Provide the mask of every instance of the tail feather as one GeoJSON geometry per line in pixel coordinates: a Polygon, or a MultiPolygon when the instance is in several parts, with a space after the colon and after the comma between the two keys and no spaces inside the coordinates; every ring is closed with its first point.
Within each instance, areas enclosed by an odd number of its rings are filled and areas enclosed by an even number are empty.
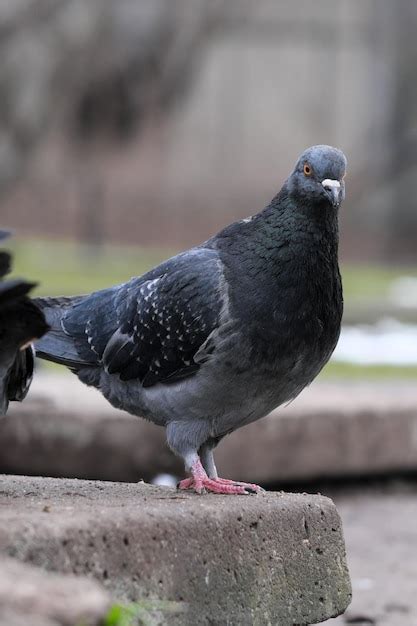
{"type": "Polygon", "coordinates": [[[70,308],[82,300],[86,296],[60,296],[56,297],[37,297],[32,299],[38,307],[46,313],[52,314],[53,312],[62,314],[66,309],[70,308]]]}
{"type": "Polygon", "coordinates": [[[10,306],[17,301],[22,299],[26,295],[35,287],[37,286],[37,283],[27,281],[19,279],[11,279],[0,283],[0,306],[10,306]]]}
{"type": "Polygon", "coordinates": [[[50,331],[35,343],[36,356],[72,368],[76,368],[82,366],[84,362],[77,351],[72,338],[64,330],[62,326],[62,319],[68,309],[81,300],[84,296],[63,297],[47,297],[34,299],[34,302],[41,308],[50,327],[50,331]]]}
{"type": "Polygon", "coordinates": [[[15,280],[0,283],[0,414],[5,414],[10,400],[20,401],[24,399],[29,389],[32,380],[34,359],[31,343],[34,339],[42,336],[49,328],[41,311],[25,294],[30,290],[31,284],[24,281],[15,280]]]}
{"type": "Polygon", "coordinates": [[[20,350],[17,354],[8,378],[7,391],[8,399],[12,401],[23,401],[29,390],[33,378],[34,366],[34,350],[32,346],[29,346],[23,350],[20,350]]]}
{"type": "Polygon", "coordinates": [[[35,343],[35,352],[37,357],[70,367],[71,368],[76,368],[85,364],[76,350],[71,338],[54,331],[49,331],[43,338],[35,343]]]}
{"type": "MultiPolygon", "coordinates": [[[[49,329],[42,311],[31,300],[28,295],[37,284],[20,279],[3,280],[4,276],[10,271],[12,256],[7,250],[0,250],[0,414],[5,414],[10,400],[22,401],[26,396],[33,378],[34,352],[31,344],[35,338],[39,338],[49,329]]],[[[0,230],[0,241],[8,236],[8,232],[0,230]]]]}

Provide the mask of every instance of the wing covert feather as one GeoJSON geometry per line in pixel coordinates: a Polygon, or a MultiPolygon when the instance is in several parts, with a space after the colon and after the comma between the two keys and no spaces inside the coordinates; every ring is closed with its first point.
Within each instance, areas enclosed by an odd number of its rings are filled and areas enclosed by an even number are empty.
{"type": "Polygon", "coordinates": [[[186,253],[173,258],[141,278],[135,278],[123,285],[91,295],[73,308],[63,321],[63,329],[73,337],[79,352],[87,362],[91,362],[92,356],[111,374],[119,374],[122,380],[139,379],[145,388],[160,382],[172,382],[191,375],[201,367],[194,359],[195,355],[211,333],[218,327],[224,297],[221,265],[215,250],[197,249],[194,254],[186,253]]]}

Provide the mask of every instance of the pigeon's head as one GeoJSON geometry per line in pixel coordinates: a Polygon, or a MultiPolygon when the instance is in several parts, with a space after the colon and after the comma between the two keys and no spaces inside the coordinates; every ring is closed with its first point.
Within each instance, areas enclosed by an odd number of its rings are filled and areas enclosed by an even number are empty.
{"type": "Polygon", "coordinates": [[[346,171],[346,158],[341,150],[325,145],[318,145],[309,148],[302,153],[297,162],[294,169],[287,182],[288,191],[293,198],[304,205],[317,205],[338,208],[345,196],[345,189],[344,178],[346,171]]]}

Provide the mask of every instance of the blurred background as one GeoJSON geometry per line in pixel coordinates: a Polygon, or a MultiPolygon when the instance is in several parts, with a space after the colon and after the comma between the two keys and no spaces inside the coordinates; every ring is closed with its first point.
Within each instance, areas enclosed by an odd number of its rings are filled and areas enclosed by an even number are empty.
{"type": "MultiPolygon", "coordinates": [[[[327,143],[342,148],[348,157],[347,196],[341,212],[341,257],[346,306],[342,338],[311,399],[317,413],[331,398],[335,412],[357,416],[354,432],[331,428],[332,439],[303,439],[310,452],[316,444],[314,471],[287,473],[284,484],[307,480],[343,481],[335,497],[349,512],[352,500],[346,489],[367,501],[379,498],[359,481],[383,475],[385,482],[395,476],[395,487],[375,486],[376,492],[394,490],[395,507],[404,494],[397,477],[407,472],[406,494],[413,491],[417,459],[417,394],[413,394],[417,371],[417,196],[414,183],[417,173],[417,2],[413,0],[256,0],[0,0],[0,226],[14,230],[15,273],[39,281],[38,294],[78,294],[107,286],[141,273],[175,252],[203,241],[227,223],[259,211],[279,189],[301,151],[312,144],[327,143]],[[332,468],[320,464],[324,447],[338,450],[332,468]],[[386,430],[368,420],[386,410],[386,430]],[[409,421],[393,421],[398,403],[409,421]],[[370,442],[358,457],[357,451],[366,436],[370,442]],[[356,480],[349,488],[343,479],[356,480]]],[[[33,402],[15,410],[15,422],[5,420],[0,434],[9,452],[0,463],[3,471],[132,480],[132,473],[100,468],[84,459],[94,459],[97,436],[75,468],[63,465],[50,450],[80,432],[78,421],[63,434],[49,425],[41,398],[55,390],[56,402],[50,414],[67,410],[81,387],[56,381],[62,370],[53,369],[35,379],[33,402]],[[26,422],[33,405],[43,418],[26,422]],[[54,439],[48,453],[46,440],[52,430],[54,439]]],[[[354,505],[346,529],[361,605],[340,623],[371,624],[417,624],[417,607],[411,591],[406,601],[377,604],[384,588],[375,584],[380,562],[363,557],[363,545],[371,539],[360,534],[354,505]],[[374,574],[362,572],[369,565],[374,574]]],[[[163,470],[173,475],[182,470],[165,458],[150,470],[135,457],[135,469],[150,480],[163,470]]],[[[120,416],[109,432],[107,454],[121,430],[120,416]]],[[[406,545],[417,555],[417,534],[409,526],[406,545]]],[[[264,474],[264,484],[280,485],[283,474],[264,474]]],[[[100,401],[81,394],[83,408],[100,401]]],[[[308,397],[299,411],[312,407],[308,397]]],[[[293,431],[293,444],[303,438],[293,431]]],[[[411,506],[407,494],[403,506],[411,506]]],[[[100,404],[101,418],[107,410],[100,404]]]]}
{"type": "Polygon", "coordinates": [[[224,0],[88,0],[3,0],[0,4],[0,224],[15,230],[16,270],[41,281],[40,293],[75,293],[100,288],[139,273],[174,252],[204,240],[227,223],[260,210],[278,190],[301,151],[311,144],[328,143],[342,148],[348,156],[347,198],[341,214],[341,249],[346,299],[346,324],[362,324],[352,332],[348,327],[327,374],[356,376],[360,365],[372,375],[417,375],[417,313],[417,199],[413,184],[417,168],[416,4],[411,0],[350,0],[309,2],[224,0]]]}

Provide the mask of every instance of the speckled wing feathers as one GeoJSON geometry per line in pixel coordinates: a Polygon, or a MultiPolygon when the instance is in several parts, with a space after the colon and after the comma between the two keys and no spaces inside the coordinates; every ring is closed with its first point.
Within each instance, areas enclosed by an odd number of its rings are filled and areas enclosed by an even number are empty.
{"type": "Polygon", "coordinates": [[[115,288],[93,294],[71,310],[63,321],[64,331],[73,337],[78,351],[86,363],[94,361],[102,364],[110,374],[119,374],[122,380],[139,379],[146,388],[158,382],[171,382],[191,375],[200,367],[193,358],[211,333],[218,326],[222,304],[221,286],[223,282],[220,264],[216,253],[211,250],[200,249],[192,254],[185,253],[160,266],[159,276],[155,270],[150,274],[115,288]]]}

